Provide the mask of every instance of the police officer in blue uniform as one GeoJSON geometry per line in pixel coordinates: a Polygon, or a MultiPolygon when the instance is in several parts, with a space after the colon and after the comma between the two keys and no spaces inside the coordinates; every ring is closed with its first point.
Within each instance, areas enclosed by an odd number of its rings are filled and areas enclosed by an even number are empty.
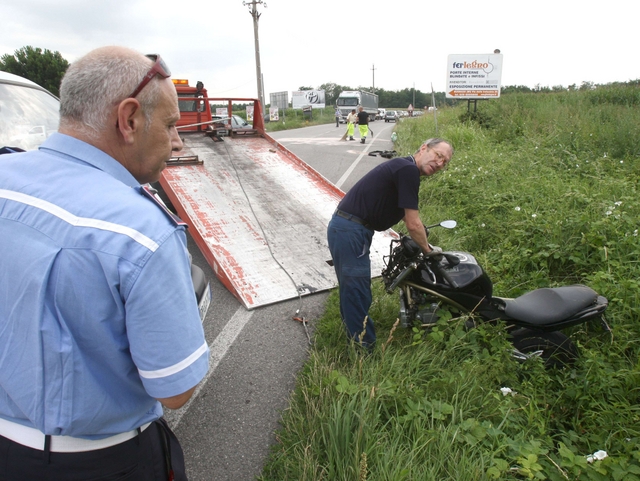
{"type": "Polygon", "coordinates": [[[453,152],[451,144],[443,139],[433,138],[425,141],[413,156],[392,159],[377,166],[358,181],[347,193],[338,206],[328,225],[328,243],[339,285],[340,311],[348,338],[370,350],[376,342],[374,322],[368,315],[372,299],[370,282],[371,272],[369,253],[374,231],[385,231],[403,219],[412,239],[427,253],[432,250],[418,212],[418,195],[420,184],[420,176],[430,176],[444,168],[451,159],[453,152]]]}
{"type": "Polygon", "coordinates": [[[47,139],[38,150],[0,156],[0,266],[0,460],[0,480],[134,479],[141,480],[187,479],[180,445],[162,417],[163,406],[175,410],[186,403],[208,370],[208,351],[191,282],[184,224],[163,211],[146,193],[142,184],[156,181],[173,151],[183,148],[175,126],[179,118],[177,95],[167,67],[159,55],[143,55],[122,47],[105,47],[93,51],[71,64],[61,84],[60,131],[47,139]]]}

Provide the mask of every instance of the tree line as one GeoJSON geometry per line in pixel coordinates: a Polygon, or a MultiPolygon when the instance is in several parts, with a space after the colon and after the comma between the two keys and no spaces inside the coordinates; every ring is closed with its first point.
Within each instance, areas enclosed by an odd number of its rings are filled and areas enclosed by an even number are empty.
{"type": "Polygon", "coordinates": [[[70,63],[57,51],[53,52],[47,49],[35,48],[31,46],[26,46],[15,51],[14,55],[5,54],[0,57],[0,70],[20,76],[30,80],[41,86],[59,98],[59,89],[62,78],[70,63]]]}
{"type": "MultiPolygon", "coordinates": [[[[415,108],[420,109],[433,105],[433,98],[435,98],[435,106],[454,105],[458,102],[456,99],[447,99],[445,92],[422,92],[418,89],[410,88],[395,91],[378,88],[365,87],[359,86],[355,88],[348,86],[341,85],[331,82],[321,84],[316,90],[323,90],[325,93],[325,104],[328,106],[334,106],[341,91],[357,90],[370,92],[378,95],[378,105],[382,108],[406,108],[411,104],[415,108]]],[[[301,87],[297,90],[315,90],[311,87],[301,87]]]]}

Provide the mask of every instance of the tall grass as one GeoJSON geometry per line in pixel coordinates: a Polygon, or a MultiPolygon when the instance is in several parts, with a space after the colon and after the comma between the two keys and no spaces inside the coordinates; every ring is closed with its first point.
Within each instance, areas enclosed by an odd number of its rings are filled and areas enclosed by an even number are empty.
{"type": "Polygon", "coordinates": [[[293,129],[315,125],[329,124],[335,122],[335,107],[324,107],[326,108],[313,109],[310,116],[300,110],[288,109],[279,111],[279,117],[278,121],[272,121],[265,123],[265,130],[269,132],[293,129]]]}
{"type": "Polygon", "coordinates": [[[464,319],[445,313],[433,331],[397,329],[398,298],[385,293],[379,281],[373,281],[374,299],[370,314],[376,322],[379,344],[371,355],[364,356],[347,344],[339,316],[337,293],[331,294],[324,317],[318,322],[314,349],[300,376],[288,410],[284,412],[278,440],[260,480],[475,480],[506,479],[595,480],[640,480],[640,309],[638,301],[640,270],[638,175],[640,167],[640,116],[637,86],[619,86],[589,91],[541,94],[512,94],[480,104],[477,115],[469,115],[464,106],[439,112],[437,133],[431,116],[399,122],[397,151],[414,152],[423,140],[436,135],[451,139],[457,151],[447,171],[421,181],[420,206],[422,220],[431,223],[453,217],[459,224],[454,231],[433,230],[430,241],[444,248],[473,252],[494,281],[494,293],[513,297],[536,287],[585,283],[610,299],[607,317],[613,331],[611,335],[592,324],[567,330],[582,354],[575,366],[559,371],[546,371],[537,360],[518,365],[511,357],[503,326],[481,326],[471,330],[464,329],[464,319]],[[598,450],[607,451],[607,459],[589,463],[586,456],[598,450]],[[504,396],[501,387],[509,387],[513,393],[504,396]]]}

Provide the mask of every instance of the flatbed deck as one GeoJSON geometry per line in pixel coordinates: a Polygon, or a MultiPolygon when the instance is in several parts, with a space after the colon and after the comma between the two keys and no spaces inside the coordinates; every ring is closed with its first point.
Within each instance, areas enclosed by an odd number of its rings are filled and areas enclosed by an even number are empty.
{"type": "MultiPolygon", "coordinates": [[[[179,156],[197,156],[199,164],[170,166],[164,170],[160,183],[181,218],[189,224],[191,234],[221,282],[249,309],[333,288],[337,283],[326,240],[326,229],[333,212],[344,193],[287,149],[265,134],[226,137],[216,143],[203,132],[183,133],[184,147],[179,156]]],[[[383,255],[388,255],[390,240],[397,235],[390,230],[375,234],[371,250],[372,274],[378,276],[383,268],[383,255]]]]}

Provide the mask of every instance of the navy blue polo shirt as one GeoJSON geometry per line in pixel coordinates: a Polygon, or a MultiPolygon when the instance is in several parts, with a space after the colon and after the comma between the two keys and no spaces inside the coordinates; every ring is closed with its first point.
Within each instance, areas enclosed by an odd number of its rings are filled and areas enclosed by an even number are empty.
{"type": "Polygon", "coordinates": [[[412,155],[408,157],[395,158],[378,165],[358,181],[347,193],[339,204],[338,209],[363,219],[376,231],[383,231],[390,228],[404,218],[404,209],[418,210],[418,195],[420,184],[420,173],[412,155]]]}

